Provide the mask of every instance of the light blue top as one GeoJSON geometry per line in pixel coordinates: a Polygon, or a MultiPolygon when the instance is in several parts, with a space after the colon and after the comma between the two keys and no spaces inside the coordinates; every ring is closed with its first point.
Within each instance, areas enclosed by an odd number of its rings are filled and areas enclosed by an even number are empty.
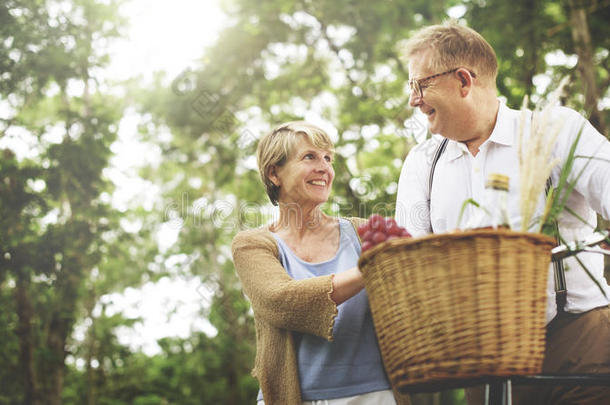
{"type": "MultiPolygon", "coordinates": [[[[366,291],[362,291],[338,306],[338,313],[334,325],[332,342],[314,335],[293,332],[295,341],[300,384],[303,401],[309,401],[347,397],[391,388],[384,370],[374,329],[366,291]]],[[[337,254],[330,260],[319,263],[308,263],[297,257],[281,238],[273,234],[277,241],[281,263],[291,277],[295,279],[302,279],[342,272],[356,266],[361,252],[360,243],[353,225],[347,219],[339,218],[340,232],[340,244],[337,254]]],[[[259,390],[258,400],[262,399],[262,394],[259,390]]]]}

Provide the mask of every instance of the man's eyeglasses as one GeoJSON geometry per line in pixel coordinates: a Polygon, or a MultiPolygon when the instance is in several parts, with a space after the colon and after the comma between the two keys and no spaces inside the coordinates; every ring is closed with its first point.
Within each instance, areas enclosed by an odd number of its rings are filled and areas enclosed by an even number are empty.
{"type": "MultiPolygon", "coordinates": [[[[410,79],[408,83],[412,92],[415,97],[422,99],[423,97],[423,89],[427,87],[426,83],[435,78],[455,72],[461,68],[455,68],[441,73],[434,74],[420,79],[410,79]]],[[[473,78],[477,76],[472,70],[467,69],[473,78]]]]}

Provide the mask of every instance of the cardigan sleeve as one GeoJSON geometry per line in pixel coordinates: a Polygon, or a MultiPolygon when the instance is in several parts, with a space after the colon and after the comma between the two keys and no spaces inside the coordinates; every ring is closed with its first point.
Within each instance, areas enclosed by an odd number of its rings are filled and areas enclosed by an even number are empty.
{"type": "Polygon", "coordinates": [[[316,335],[331,341],[334,320],[338,312],[337,307],[330,297],[332,290],[332,275],[315,277],[302,280],[295,280],[289,276],[279,260],[277,246],[273,237],[260,230],[250,230],[237,233],[232,243],[232,251],[234,264],[245,294],[250,299],[255,318],[278,328],[316,335]]]}

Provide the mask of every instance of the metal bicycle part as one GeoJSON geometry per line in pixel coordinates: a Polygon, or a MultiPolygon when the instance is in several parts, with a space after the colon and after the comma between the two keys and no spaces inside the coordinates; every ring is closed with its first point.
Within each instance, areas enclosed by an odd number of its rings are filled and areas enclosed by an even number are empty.
{"type": "Polygon", "coordinates": [[[608,238],[608,231],[599,231],[584,239],[557,246],[551,250],[552,260],[559,260],[583,252],[598,253],[606,255],[610,255],[610,250],[603,249],[599,247],[593,246],[602,242],[608,238]]]}

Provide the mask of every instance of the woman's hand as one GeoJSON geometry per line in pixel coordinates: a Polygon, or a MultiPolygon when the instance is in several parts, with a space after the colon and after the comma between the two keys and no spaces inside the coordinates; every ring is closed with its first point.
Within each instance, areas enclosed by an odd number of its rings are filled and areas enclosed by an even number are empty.
{"type": "Polygon", "coordinates": [[[360,292],[364,287],[364,281],[360,272],[356,266],[343,272],[335,274],[332,282],[333,286],[333,290],[331,294],[331,299],[338,305],[360,292]]]}

